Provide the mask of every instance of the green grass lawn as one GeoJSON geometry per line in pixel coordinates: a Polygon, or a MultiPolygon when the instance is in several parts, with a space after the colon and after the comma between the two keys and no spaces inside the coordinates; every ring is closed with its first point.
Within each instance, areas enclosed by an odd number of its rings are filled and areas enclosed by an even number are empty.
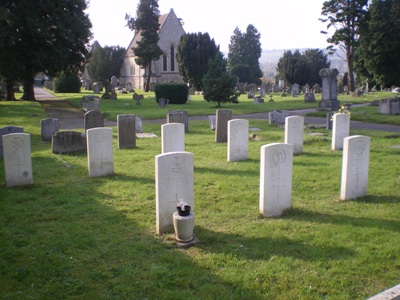
{"type": "MultiPolygon", "coordinates": [[[[321,135],[311,136],[306,128],[303,154],[294,157],[292,208],[279,218],[261,218],[258,212],[260,147],[268,143],[284,141],[284,130],[259,120],[250,120],[250,127],[261,128],[249,143],[249,160],[230,163],[226,161],[226,144],[214,144],[214,132],[209,129],[208,121],[192,121],[185,137],[186,151],[194,153],[195,183],[195,233],[201,242],[188,250],[176,249],[173,234],[155,235],[155,198],[154,157],[161,152],[160,124],[144,123],[144,132],[155,132],[158,138],[137,140],[137,149],[117,150],[117,130],[113,126],[115,175],[101,178],[88,178],[86,155],[56,155],[51,153],[50,143],[40,143],[40,120],[46,116],[39,103],[21,101],[1,102],[0,106],[0,127],[7,125],[22,126],[31,136],[34,185],[17,188],[5,188],[4,165],[0,159],[0,241],[0,298],[9,299],[364,299],[399,283],[400,273],[400,207],[400,181],[399,150],[392,147],[400,144],[400,135],[366,130],[351,130],[351,135],[361,134],[371,136],[371,146],[368,196],[350,201],[339,201],[342,151],[332,151],[330,133],[324,129],[313,129],[321,135]]],[[[126,101],[123,97],[103,108],[120,105],[148,118],[165,117],[166,110],[157,107],[154,99],[145,99],[141,107],[136,107],[128,94],[126,101]],[[130,106],[123,106],[130,100],[130,106]]],[[[267,107],[269,103],[255,105],[242,99],[240,104],[224,104],[222,108],[232,107],[235,113],[267,107]]],[[[185,108],[200,103],[197,113],[208,114],[215,111],[214,105],[195,98],[185,108]]],[[[303,105],[302,101],[287,98],[272,105],[303,105]]],[[[110,109],[109,118],[122,112],[110,109]]],[[[69,101],[78,103],[79,95],[69,101]]]]}

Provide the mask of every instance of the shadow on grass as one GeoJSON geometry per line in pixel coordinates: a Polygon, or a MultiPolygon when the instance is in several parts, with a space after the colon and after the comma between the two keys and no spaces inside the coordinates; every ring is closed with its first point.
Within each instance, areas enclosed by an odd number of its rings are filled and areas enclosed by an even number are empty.
{"type": "MultiPolygon", "coordinates": [[[[337,214],[334,215],[330,214],[316,212],[299,208],[292,208],[285,213],[285,218],[299,221],[312,222],[342,225],[350,225],[356,227],[361,227],[384,228],[396,232],[400,232],[400,221],[385,220],[373,218],[365,217],[358,217],[348,216],[337,214]]],[[[400,202],[400,198],[397,198],[397,202],[400,202]]]]}
{"type": "Polygon", "coordinates": [[[196,234],[202,242],[197,246],[205,251],[213,253],[233,254],[244,259],[257,260],[269,260],[276,256],[289,257],[296,259],[310,261],[318,261],[345,258],[355,255],[354,251],[344,247],[324,245],[323,247],[308,244],[306,241],[289,239],[284,237],[272,237],[267,234],[262,238],[249,237],[241,235],[217,232],[211,231],[205,228],[197,226],[196,229],[196,234]]]}

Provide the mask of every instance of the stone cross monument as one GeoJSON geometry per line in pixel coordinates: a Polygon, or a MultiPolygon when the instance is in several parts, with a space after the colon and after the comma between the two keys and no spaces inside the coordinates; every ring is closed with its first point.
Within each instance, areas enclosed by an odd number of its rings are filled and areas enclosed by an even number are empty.
{"type": "Polygon", "coordinates": [[[317,110],[322,111],[332,111],[340,109],[340,102],[337,98],[337,79],[338,71],[335,67],[334,69],[325,68],[320,70],[319,74],[322,79],[322,99],[317,110]]]}

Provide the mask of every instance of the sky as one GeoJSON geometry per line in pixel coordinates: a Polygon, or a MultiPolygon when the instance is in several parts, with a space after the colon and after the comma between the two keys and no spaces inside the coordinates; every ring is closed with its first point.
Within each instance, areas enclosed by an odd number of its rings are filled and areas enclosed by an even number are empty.
{"type": "MultiPolygon", "coordinates": [[[[187,0],[158,0],[160,14],[164,14],[173,9],[178,18],[182,19],[184,23],[183,27],[186,33],[208,33],[223,52],[227,52],[231,37],[236,27],[244,34],[248,25],[252,24],[260,34],[261,48],[265,50],[280,49],[327,48],[326,37],[319,32],[326,29],[326,24],[318,20],[321,16],[321,10],[324,0],[309,0],[305,1],[297,0],[247,0],[238,2],[230,0],[201,0],[197,1],[187,0]]],[[[111,1],[101,0],[90,0],[89,7],[86,11],[92,23],[93,41],[97,40],[101,46],[115,46],[128,47],[133,37],[133,32],[126,27],[125,14],[136,17],[136,11],[139,0],[115,0],[111,1]]]]}

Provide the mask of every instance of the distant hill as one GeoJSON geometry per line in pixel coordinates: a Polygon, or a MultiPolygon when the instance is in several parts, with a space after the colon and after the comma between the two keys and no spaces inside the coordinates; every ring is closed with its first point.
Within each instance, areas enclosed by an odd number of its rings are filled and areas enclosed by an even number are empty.
{"type": "MultiPolygon", "coordinates": [[[[263,72],[265,77],[273,77],[276,72],[276,66],[279,59],[283,56],[284,52],[289,50],[293,51],[298,50],[296,49],[275,49],[271,50],[263,50],[260,59],[260,67],[263,72]]],[[[327,57],[331,62],[331,68],[338,68],[339,73],[343,73],[347,71],[346,63],[340,56],[344,57],[344,53],[336,53],[327,57]]],[[[302,53],[303,52],[308,49],[298,49],[302,53]]]]}

